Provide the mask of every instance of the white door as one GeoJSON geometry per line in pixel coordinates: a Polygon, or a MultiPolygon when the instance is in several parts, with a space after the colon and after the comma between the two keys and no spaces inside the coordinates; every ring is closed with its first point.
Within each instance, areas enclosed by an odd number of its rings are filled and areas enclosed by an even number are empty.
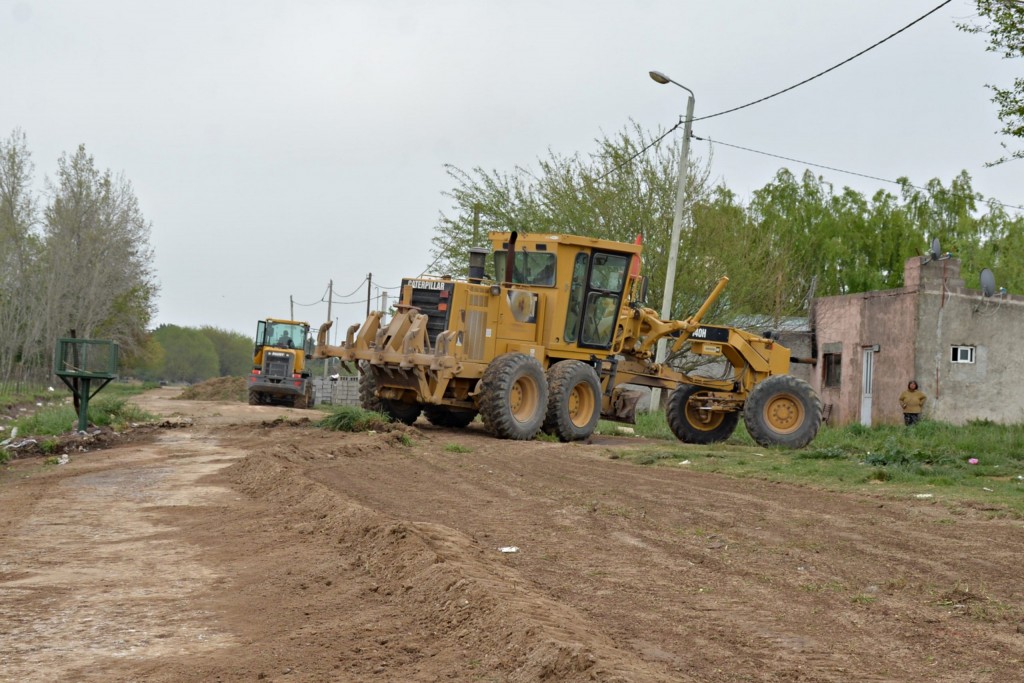
{"type": "Polygon", "coordinates": [[[862,392],[860,419],[860,423],[865,426],[871,426],[872,404],[873,366],[873,358],[874,350],[866,347],[863,351],[862,392]]]}

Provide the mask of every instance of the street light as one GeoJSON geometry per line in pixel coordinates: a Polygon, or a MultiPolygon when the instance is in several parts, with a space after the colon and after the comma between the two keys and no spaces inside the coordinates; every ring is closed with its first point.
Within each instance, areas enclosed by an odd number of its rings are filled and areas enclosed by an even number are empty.
{"type": "MultiPolygon", "coordinates": [[[[695,101],[695,96],[692,90],[658,71],[649,71],[650,77],[659,84],[671,83],[687,91],[688,95],[686,116],[684,122],[684,135],[679,165],[678,182],[674,211],[672,231],[661,315],[662,320],[670,319],[675,276],[678,258],[678,253],[685,201],[687,170],[689,146],[695,101]]],[[[667,339],[663,337],[658,343],[655,360],[659,364],[663,363],[667,354],[667,339]]],[[[661,388],[653,388],[651,400],[651,411],[661,404],[661,388]]]]}

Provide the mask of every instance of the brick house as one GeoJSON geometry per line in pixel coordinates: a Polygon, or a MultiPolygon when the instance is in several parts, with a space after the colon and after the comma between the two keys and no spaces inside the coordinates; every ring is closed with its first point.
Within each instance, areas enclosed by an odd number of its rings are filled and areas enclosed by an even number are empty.
{"type": "Polygon", "coordinates": [[[1018,345],[1024,334],[1024,297],[997,293],[991,296],[964,287],[960,274],[960,261],[954,258],[913,257],[904,263],[904,288],[815,299],[811,317],[817,361],[808,379],[820,396],[830,425],[902,423],[902,414],[897,398],[912,378],[928,396],[924,416],[958,425],[980,418],[1002,423],[1024,423],[1024,365],[1018,345]]]}

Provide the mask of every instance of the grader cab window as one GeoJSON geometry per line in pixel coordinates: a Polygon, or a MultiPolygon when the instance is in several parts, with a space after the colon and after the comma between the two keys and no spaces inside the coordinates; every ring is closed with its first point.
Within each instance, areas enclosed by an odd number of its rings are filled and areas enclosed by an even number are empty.
{"type": "MultiPolygon", "coordinates": [[[[521,284],[533,286],[550,287],[555,286],[556,274],[556,256],[552,253],[527,251],[517,251],[514,256],[512,282],[516,284],[521,284]]],[[[506,266],[506,251],[495,251],[494,255],[495,273],[496,279],[503,280],[506,266]]]]}
{"type": "Polygon", "coordinates": [[[579,341],[579,345],[606,349],[611,345],[620,306],[629,260],[627,256],[598,252],[591,256],[585,253],[578,254],[575,261],[564,338],[569,343],[579,341]],[[582,332],[578,331],[582,319],[582,332]]]}

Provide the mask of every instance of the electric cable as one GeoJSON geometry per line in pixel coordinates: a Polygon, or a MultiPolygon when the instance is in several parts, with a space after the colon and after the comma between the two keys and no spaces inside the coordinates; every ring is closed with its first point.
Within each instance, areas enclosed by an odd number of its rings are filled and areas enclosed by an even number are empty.
{"type": "MultiPolygon", "coordinates": [[[[802,160],[762,151],[742,146],[693,135],[694,139],[708,142],[714,145],[720,145],[770,157],[814,167],[860,177],[886,183],[902,186],[905,185],[897,181],[872,175],[846,170],[836,167],[802,160]]],[[[1005,203],[992,198],[982,200],[987,204],[994,204],[1006,208],[1024,211],[1024,207],[1005,203]]],[[[906,186],[922,191],[929,192],[927,188],[907,183],[906,186]]]]}
{"type": "Polygon", "coordinates": [[[861,51],[831,67],[784,89],[748,103],[709,115],[694,118],[693,122],[710,119],[744,109],[776,97],[808,83],[844,65],[849,63],[912,27],[940,9],[952,2],[952,0],[946,0],[927,13],[886,37],[861,51]]]}
{"type": "Polygon", "coordinates": [[[666,137],[685,123],[683,119],[674,126],[642,148],[626,160],[595,179],[595,182],[600,181],[612,174],[620,170],[629,164],[641,155],[661,142],[666,137]]]}

